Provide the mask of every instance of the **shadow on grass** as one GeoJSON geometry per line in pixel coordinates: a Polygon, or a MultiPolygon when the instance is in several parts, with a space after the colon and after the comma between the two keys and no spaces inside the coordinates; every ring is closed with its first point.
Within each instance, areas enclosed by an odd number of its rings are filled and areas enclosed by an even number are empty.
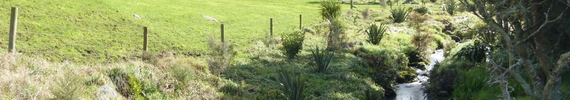
{"type": "Polygon", "coordinates": [[[364,68],[359,66],[353,66],[357,58],[349,54],[345,55],[337,55],[331,64],[330,68],[325,72],[321,73],[317,73],[313,68],[314,65],[312,55],[307,53],[298,55],[296,59],[287,60],[286,57],[276,54],[270,54],[265,57],[261,57],[257,59],[253,59],[249,62],[245,64],[237,65],[228,68],[222,73],[222,77],[231,80],[239,85],[225,85],[218,91],[224,93],[224,98],[231,99],[287,99],[281,95],[282,91],[281,90],[282,88],[276,78],[280,69],[292,70],[306,78],[307,89],[303,95],[308,99],[360,99],[364,94],[363,90],[369,89],[373,87],[378,90],[378,86],[367,76],[359,74],[355,69],[364,68]]]}

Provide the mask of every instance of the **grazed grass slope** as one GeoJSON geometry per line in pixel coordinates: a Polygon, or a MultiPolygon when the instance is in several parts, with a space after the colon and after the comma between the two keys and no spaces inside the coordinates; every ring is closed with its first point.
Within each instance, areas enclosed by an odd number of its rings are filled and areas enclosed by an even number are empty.
{"type": "Polygon", "coordinates": [[[279,34],[297,28],[299,24],[299,14],[303,14],[303,26],[310,26],[318,21],[317,4],[312,4],[303,0],[173,0],[82,0],[70,1],[48,0],[5,0],[0,2],[0,32],[1,50],[5,50],[7,46],[7,35],[10,17],[10,7],[19,7],[18,35],[17,48],[19,52],[30,55],[41,55],[53,60],[94,60],[105,61],[129,58],[142,51],[142,26],[149,26],[149,47],[151,51],[158,52],[165,50],[181,55],[200,54],[206,52],[206,36],[212,35],[219,36],[221,23],[225,23],[226,37],[241,50],[246,46],[263,37],[269,32],[269,18],[274,18],[274,33],[279,34]],[[208,20],[202,16],[211,16],[222,22],[215,22],[208,20]],[[140,15],[141,19],[133,18],[134,14],[140,15]]]}

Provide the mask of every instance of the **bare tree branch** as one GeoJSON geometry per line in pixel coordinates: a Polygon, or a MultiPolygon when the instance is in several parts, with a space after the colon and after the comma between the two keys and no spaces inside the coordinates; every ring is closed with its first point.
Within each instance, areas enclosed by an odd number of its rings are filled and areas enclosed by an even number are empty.
{"type": "MultiPolygon", "coordinates": [[[[536,99],[540,99],[541,97],[541,95],[539,95],[541,90],[544,89],[544,86],[539,75],[537,73],[534,66],[530,60],[528,59],[526,59],[526,67],[524,67],[526,70],[528,74],[530,74],[532,82],[533,82],[534,90],[534,92],[528,94],[530,95],[530,96],[535,98],[536,99]]],[[[525,84],[529,84],[525,81],[524,82],[525,84]]],[[[523,82],[518,82],[521,83],[523,82]]]]}
{"type": "MultiPolygon", "coordinates": [[[[508,82],[506,79],[507,72],[508,73],[515,73],[511,71],[514,68],[518,66],[521,66],[524,61],[523,59],[519,59],[517,63],[510,66],[496,78],[491,82],[490,82],[491,84],[498,83],[500,84],[503,95],[503,99],[508,100],[510,100],[510,91],[507,89],[509,89],[508,82]]],[[[488,58],[490,60],[489,62],[493,65],[493,69],[501,68],[501,66],[495,63],[492,59],[488,58]]],[[[530,90],[530,86],[529,86],[525,88],[525,92],[527,89],[530,90]]],[[[518,76],[520,76],[519,74],[518,76]]]]}
{"type": "Polygon", "coordinates": [[[570,0],[565,1],[567,2],[560,0],[556,0],[560,2],[561,2],[565,5],[569,6],[570,8],[570,0]]]}

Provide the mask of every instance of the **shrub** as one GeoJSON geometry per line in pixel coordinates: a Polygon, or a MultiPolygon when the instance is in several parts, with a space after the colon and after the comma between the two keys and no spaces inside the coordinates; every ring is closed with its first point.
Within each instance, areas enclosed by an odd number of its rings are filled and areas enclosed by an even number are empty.
{"type": "Polygon", "coordinates": [[[412,82],[417,76],[417,72],[415,70],[408,67],[407,67],[403,69],[401,69],[398,73],[398,77],[397,75],[396,82],[399,83],[405,83],[412,82]]]}
{"type": "Polygon", "coordinates": [[[490,46],[496,45],[498,44],[498,40],[500,40],[496,38],[498,38],[496,32],[494,32],[492,28],[486,24],[482,23],[478,23],[480,24],[476,24],[472,30],[470,30],[468,35],[472,36],[470,37],[476,37],[479,41],[480,39],[482,43],[492,45],[490,46]]]}
{"type": "Polygon", "coordinates": [[[134,100],[142,100],[146,98],[142,96],[143,89],[142,91],[142,86],[139,79],[137,78],[132,74],[128,74],[129,86],[129,90],[133,91],[132,92],[132,97],[130,97],[134,100]]]}
{"type": "Polygon", "coordinates": [[[412,22],[408,23],[410,27],[414,28],[415,29],[417,33],[429,31],[428,29],[424,28],[422,28],[422,23],[423,23],[431,18],[429,16],[414,12],[412,13],[409,14],[409,16],[411,21],[412,22]]]}
{"type": "Polygon", "coordinates": [[[401,7],[401,8],[392,9],[391,11],[392,15],[392,17],[395,23],[400,23],[405,21],[408,15],[408,13],[412,10],[405,8],[401,7]]]}
{"type": "Polygon", "coordinates": [[[489,50],[485,49],[489,46],[488,45],[481,42],[477,40],[471,45],[469,45],[465,47],[461,48],[461,50],[456,53],[452,58],[459,59],[467,59],[468,61],[481,63],[482,62],[486,59],[486,55],[484,54],[489,50]]]}
{"type": "Polygon", "coordinates": [[[305,79],[300,75],[296,75],[294,71],[292,72],[287,71],[282,69],[280,72],[278,77],[277,78],[280,83],[281,86],[283,87],[282,90],[285,93],[281,94],[286,97],[289,100],[300,100],[304,99],[303,92],[304,94],[306,86],[305,81],[305,79]]]}
{"type": "Polygon", "coordinates": [[[365,20],[369,19],[371,16],[371,12],[372,12],[370,8],[365,8],[365,9],[361,11],[362,18],[365,20]]]}
{"type": "Polygon", "coordinates": [[[325,72],[329,66],[329,65],[332,60],[334,56],[334,52],[328,52],[325,50],[319,50],[318,46],[317,48],[316,46],[316,50],[312,51],[312,54],[314,58],[314,60],[317,66],[315,67],[315,71],[319,72],[325,72]]]}
{"type": "MultiPolygon", "coordinates": [[[[387,1],[385,0],[380,0],[379,3],[382,7],[385,7],[387,5],[387,1]]],[[[389,1],[390,0],[388,0],[388,1],[389,1]]]]}
{"type": "Polygon", "coordinates": [[[425,70],[426,61],[425,58],[426,60],[426,55],[423,55],[420,53],[421,52],[414,49],[408,48],[404,50],[404,54],[405,53],[407,57],[409,62],[408,66],[413,67],[420,69],[425,70]]]}
{"type": "Polygon", "coordinates": [[[463,60],[460,59],[452,61],[449,60],[445,61],[435,64],[429,75],[428,84],[426,85],[426,89],[425,93],[431,98],[439,100],[443,100],[447,99],[452,96],[452,94],[455,90],[456,89],[452,86],[457,82],[462,82],[460,81],[456,81],[461,74],[460,72],[468,67],[475,66],[473,63],[463,60]]]}
{"type": "Polygon", "coordinates": [[[364,97],[360,99],[363,100],[382,100],[383,98],[383,94],[380,93],[382,92],[376,92],[376,91],[372,89],[368,89],[364,91],[364,97]]]}
{"type": "Polygon", "coordinates": [[[210,55],[209,53],[210,58],[208,60],[208,64],[210,72],[215,75],[219,75],[222,72],[228,67],[233,56],[233,45],[224,41],[225,42],[220,42],[218,39],[213,36],[210,36],[208,43],[208,47],[210,50],[210,55]]]}
{"type": "Polygon", "coordinates": [[[284,50],[284,54],[290,59],[294,59],[294,58],[300,51],[302,49],[305,35],[304,32],[298,31],[296,31],[288,34],[284,34],[282,35],[283,39],[283,43],[282,43],[284,50]]]}
{"type": "Polygon", "coordinates": [[[410,74],[418,74],[407,66],[408,60],[404,53],[397,52],[388,50],[374,50],[371,48],[372,50],[365,48],[359,48],[355,55],[361,57],[366,66],[364,71],[367,75],[364,76],[370,76],[373,81],[378,84],[382,86],[385,90],[385,95],[388,97],[395,96],[395,89],[392,85],[398,83],[395,81],[399,78],[401,78],[400,81],[406,81],[409,79],[403,79],[410,74]],[[399,73],[402,71],[408,71],[412,70],[412,73],[399,73]],[[399,77],[403,75],[404,77],[399,77]]]}
{"type": "Polygon", "coordinates": [[[429,11],[429,9],[427,7],[423,6],[415,9],[414,10],[414,11],[423,15],[424,14],[428,13],[429,11]]]}
{"type": "Polygon", "coordinates": [[[417,4],[419,3],[413,0],[406,0],[402,3],[405,4],[417,4]]]}
{"type": "Polygon", "coordinates": [[[429,0],[433,3],[437,2],[437,0],[429,0]]]}
{"type": "Polygon", "coordinates": [[[389,8],[392,8],[393,4],[398,2],[394,2],[391,0],[389,0],[385,3],[387,4],[391,7],[389,8]]]}
{"type": "Polygon", "coordinates": [[[456,8],[456,4],[455,0],[449,0],[446,2],[445,11],[447,11],[450,15],[454,15],[456,8]]]}
{"type": "Polygon", "coordinates": [[[369,29],[365,31],[367,33],[368,37],[369,37],[367,41],[370,43],[375,44],[373,45],[378,45],[382,39],[387,29],[387,27],[382,24],[378,25],[377,25],[373,23],[373,24],[370,25],[369,29]]]}
{"type": "Polygon", "coordinates": [[[320,15],[321,15],[323,19],[333,20],[337,18],[341,13],[341,9],[340,2],[339,2],[335,0],[325,0],[320,3],[320,15]]]}
{"type": "Polygon", "coordinates": [[[427,52],[429,48],[429,43],[430,43],[435,39],[430,35],[432,34],[426,33],[416,33],[418,34],[414,34],[412,38],[412,43],[414,44],[415,48],[416,51],[420,51],[420,52],[422,56],[426,56],[431,52],[427,52]]]}
{"type": "Polygon", "coordinates": [[[453,88],[452,85],[453,85],[455,81],[456,83],[455,78],[458,74],[458,70],[451,65],[441,65],[439,64],[446,63],[446,61],[434,65],[434,69],[431,70],[429,76],[428,83],[426,87],[426,91],[425,92],[430,99],[434,99],[435,100],[440,99],[442,100],[450,97],[452,92],[453,92],[453,88]]]}

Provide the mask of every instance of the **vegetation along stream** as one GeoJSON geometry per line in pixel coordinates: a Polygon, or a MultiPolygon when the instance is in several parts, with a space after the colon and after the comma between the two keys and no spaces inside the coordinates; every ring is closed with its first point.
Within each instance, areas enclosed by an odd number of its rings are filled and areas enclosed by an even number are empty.
{"type": "Polygon", "coordinates": [[[427,99],[427,98],[423,90],[423,86],[422,84],[426,83],[429,78],[428,75],[429,75],[429,71],[433,68],[435,64],[444,60],[445,59],[444,55],[444,51],[443,49],[439,49],[434,52],[434,53],[430,55],[430,64],[425,66],[425,70],[414,68],[418,74],[414,82],[408,83],[404,83],[396,85],[396,90],[397,96],[393,99],[396,100],[422,100],[427,99]]]}

